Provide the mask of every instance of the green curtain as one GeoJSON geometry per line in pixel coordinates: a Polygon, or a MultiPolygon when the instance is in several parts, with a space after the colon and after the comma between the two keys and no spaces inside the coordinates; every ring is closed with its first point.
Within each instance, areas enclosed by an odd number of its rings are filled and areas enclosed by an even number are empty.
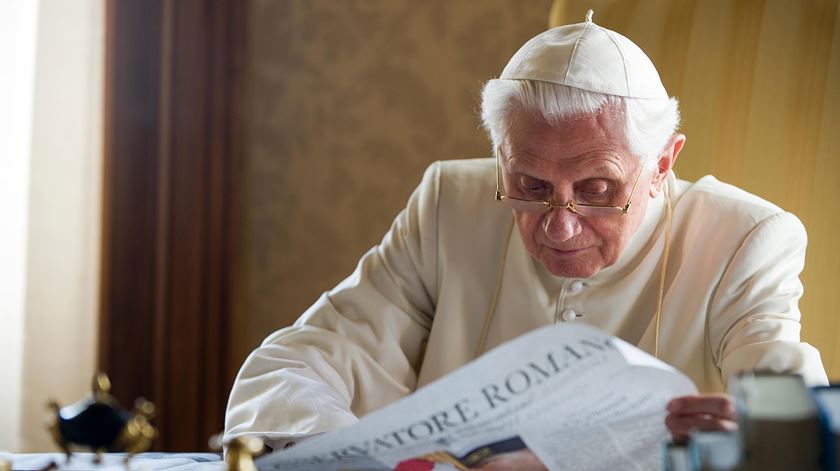
{"type": "Polygon", "coordinates": [[[550,26],[583,21],[587,9],[594,9],[594,22],[630,37],[649,55],[657,67],[668,92],[680,99],[686,146],[675,167],[682,179],[695,180],[707,174],[756,194],[799,216],[808,230],[809,244],[805,270],[802,277],[806,292],[800,304],[804,339],[819,349],[830,378],[840,378],[840,317],[834,312],[840,304],[840,251],[836,248],[840,233],[840,46],[840,24],[838,1],[636,0],[555,0],[550,15],[550,26]]]}

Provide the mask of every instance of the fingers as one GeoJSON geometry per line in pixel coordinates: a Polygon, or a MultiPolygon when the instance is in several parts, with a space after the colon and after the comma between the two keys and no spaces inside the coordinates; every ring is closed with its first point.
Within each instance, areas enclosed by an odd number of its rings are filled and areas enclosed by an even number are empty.
{"type": "Polygon", "coordinates": [[[734,420],[736,417],[734,400],[728,394],[702,394],[704,395],[686,396],[676,398],[669,402],[666,409],[669,413],[680,415],[702,414],[734,420]]]}
{"type": "Polygon", "coordinates": [[[679,397],[669,402],[666,408],[668,412],[665,423],[675,441],[681,442],[687,440],[693,431],[733,431],[737,429],[736,417],[734,401],[731,396],[724,394],[704,394],[700,395],[679,397]]]}
{"type": "Polygon", "coordinates": [[[666,418],[665,422],[675,441],[686,441],[694,431],[733,431],[737,430],[737,423],[733,420],[725,418],[699,414],[689,415],[681,415],[669,414],[666,418]]]}

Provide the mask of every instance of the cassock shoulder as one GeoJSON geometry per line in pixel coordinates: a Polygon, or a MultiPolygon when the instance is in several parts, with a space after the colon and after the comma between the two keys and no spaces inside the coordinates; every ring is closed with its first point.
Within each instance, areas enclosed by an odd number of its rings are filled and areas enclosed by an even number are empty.
{"type": "Polygon", "coordinates": [[[739,243],[754,230],[770,219],[782,221],[789,231],[799,237],[806,238],[804,228],[796,216],[786,212],[778,206],[757,196],[732,185],[722,182],[711,176],[706,176],[693,183],[677,180],[674,207],[675,218],[681,222],[680,228],[688,234],[708,237],[714,240],[726,238],[739,243]]]}
{"type": "Polygon", "coordinates": [[[719,181],[714,176],[708,175],[692,183],[680,180],[677,181],[678,195],[676,201],[684,210],[702,208],[708,212],[717,211],[721,218],[738,218],[754,225],[772,215],[783,212],[781,208],[772,203],[733,185],[719,181]]]}

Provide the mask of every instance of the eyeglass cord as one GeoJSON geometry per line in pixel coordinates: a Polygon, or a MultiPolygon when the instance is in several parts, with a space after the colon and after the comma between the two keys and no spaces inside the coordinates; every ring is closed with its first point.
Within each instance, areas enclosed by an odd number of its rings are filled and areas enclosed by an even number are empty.
{"type": "MultiPolygon", "coordinates": [[[[672,211],[669,181],[666,177],[664,191],[666,211],[666,228],[664,246],[661,266],[657,304],[655,315],[655,324],[653,356],[658,359],[661,318],[661,311],[663,299],[667,265],[669,256],[672,225],[672,211]]],[[[497,272],[495,288],[491,299],[491,303],[485,318],[475,355],[476,359],[484,352],[486,341],[495,311],[504,275],[508,251],[515,221],[512,217],[509,226],[505,245],[497,272]]]]}
{"type": "Polygon", "coordinates": [[[504,249],[497,272],[495,288],[493,294],[490,306],[485,319],[475,356],[477,359],[484,351],[486,340],[495,310],[503,278],[504,270],[506,263],[507,255],[514,224],[514,220],[512,216],[508,230],[504,249]]]}
{"type": "Polygon", "coordinates": [[[660,272],[660,279],[656,313],[655,316],[655,328],[653,356],[658,359],[661,314],[668,258],[669,258],[671,232],[672,230],[672,209],[670,195],[670,184],[666,177],[664,192],[665,196],[666,214],[667,222],[662,260],[662,264],[660,272]]]}

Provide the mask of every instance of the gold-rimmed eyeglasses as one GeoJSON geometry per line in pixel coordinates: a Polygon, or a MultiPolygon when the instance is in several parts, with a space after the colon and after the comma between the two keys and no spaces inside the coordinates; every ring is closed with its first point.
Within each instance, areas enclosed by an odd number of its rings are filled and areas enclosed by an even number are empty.
{"type": "Polygon", "coordinates": [[[499,157],[499,152],[497,149],[496,156],[496,188],[495,199],[516,210],[536,212],[547,212],[557,208],[563,208],[581,216],[600,216],[622,214],[627,214],[630,208],[635,191],[642,174],[644,171],[649,156],[643,161],[641,169],[634,182],[632,189],[625,205],[621,206],[585,203],[570,201],[564,204],[557,204],[547,200],[529,200],[513,197],[502,193],[501,177],[499,157]]]}

